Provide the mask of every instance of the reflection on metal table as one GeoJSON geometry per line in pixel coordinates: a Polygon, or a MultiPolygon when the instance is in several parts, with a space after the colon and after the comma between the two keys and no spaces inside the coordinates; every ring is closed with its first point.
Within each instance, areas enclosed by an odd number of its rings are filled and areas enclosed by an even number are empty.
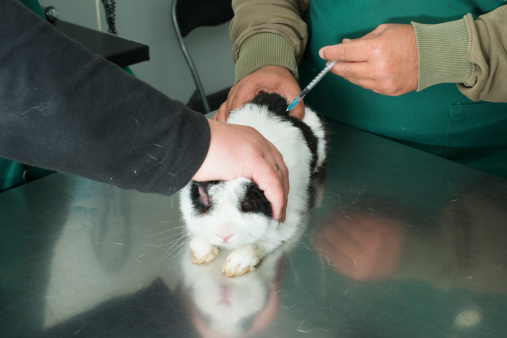
{"type": "Polygon", "coordinates": [[[178,196],[166,197],[123,190],[68,175],[55,174],[0,195],[0,337],[216,337],[238,336],[267,337],[501,337],[507,329],[507,182],[451,162],[360,131],[330,122],[330,148],[326,172],[311,197],[317,204],[302,223],[299,235],[263,260],[257,269],[237,278],[227,278],[220,273],[221,257],[204,266],[191,264],[185,233],[178,206],[178,196]]]}

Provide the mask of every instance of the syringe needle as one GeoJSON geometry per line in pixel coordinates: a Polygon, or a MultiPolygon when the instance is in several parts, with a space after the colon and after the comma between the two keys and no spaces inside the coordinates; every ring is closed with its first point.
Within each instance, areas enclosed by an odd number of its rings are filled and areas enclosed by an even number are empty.
{"type": "Polygon", "coordinates": [[[294,106],[298,104],[304,97],[332,68],[337,62],[338,61],[332,61],[308,84],[302,91],[291,103],[286,110],[287,111],[291,110],[294,106]]]}

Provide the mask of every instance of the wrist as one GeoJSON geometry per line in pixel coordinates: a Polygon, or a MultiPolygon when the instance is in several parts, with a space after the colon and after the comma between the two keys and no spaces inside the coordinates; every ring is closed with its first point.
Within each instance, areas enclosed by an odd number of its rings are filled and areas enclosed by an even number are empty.
{"type": "Polygon", "coordinates": [[[430,86],[441,83],[467,83],[472,73],[472,64],[468,59],[467,50],[468,52],[469,38],[467,29],[464,19],[438,24],[429,25],[412,22],[416,39],[418,55],[418,92],[430,86]]]}
{"type": "Polygon", "coordinates": [[[294,48],[288,40],[278,34],[270,33],[260,33],[252,36],[243,42],[236,65],[236,83],[245,76],[265,66],[280,66],[289,70],[295,78],[297,75],[297,63],[294,48]]]}
{"type": "Polygon", "coordinates": [[[212,119],[206,118],[208,124],[209,132],[209,141],[208,150],[200,166],[194,174],[192,180],[200,181],[204,180],[206,173],[205,173],[207,169],[207,165],[213,155],[210,154],[213,152],[212,145],[213,147],[212,141],[214,141],[214,136],[217,132],[217,128],[219,128],[221,122],[213,121],[212,119]]]}

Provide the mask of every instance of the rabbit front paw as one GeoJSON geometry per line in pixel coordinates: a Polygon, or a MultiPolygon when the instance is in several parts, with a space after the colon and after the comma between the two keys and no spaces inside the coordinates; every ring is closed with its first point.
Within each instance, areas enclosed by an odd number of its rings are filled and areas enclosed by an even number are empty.
{"type": "Polygon", "coordinates": [[[223,266],[222,271],[223,274],[229,277],[238,277],[246,273],[255,269],[260,260],[260,258],[255,246],[251,245],[245,245],[235,249],[231,252],[227,258],[226,262],[223,266]]]}
{"type": "Polygon", "coordinates": [[[218,256],[219,252],[218,248],[209,242],[205,239],[201,237],[194,237],[190,242],[191,255],[193,264],[205,264],[210,262],[218,256]]]}

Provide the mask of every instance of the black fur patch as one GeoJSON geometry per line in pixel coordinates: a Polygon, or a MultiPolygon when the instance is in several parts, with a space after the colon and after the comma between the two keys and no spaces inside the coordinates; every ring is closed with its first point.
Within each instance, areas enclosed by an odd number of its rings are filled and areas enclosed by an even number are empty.
{"type": "Polygon", "coordinates": [[[266,198],[263,192],[255,183],[251,182],[252,183],[248,183],[247,190],[244,198],[240,203],[240,207],[242,212],[247,213],[253,212],[254,213],[261,213],[265,215],[270,218],[272,218],[272,211],[270,202],[266,198]]]}
{"type": "Polygon", "coordinates": [[[312,160],[310,165],[311,173],[314,170],[317,162],[317,146],[318,140],[309,126],[297,118],[290,116],[286,110],[288,106],[286,99],[280,95],[275,93],[261,93],[252,100],[251,103],[259,105],[267,106],[270,111],[279,116],[291,122],[293,125],[301,130],[312,155],[312,160]]]}
{"type": "Polygon", "coordinates": [[[259,93],[250,103],[262,106],[267,106],[269,110],[281,116],[288,116],[288,112],[286,110],[288,106],[286,99],[280,95],[275,93],[259,93]]]}

